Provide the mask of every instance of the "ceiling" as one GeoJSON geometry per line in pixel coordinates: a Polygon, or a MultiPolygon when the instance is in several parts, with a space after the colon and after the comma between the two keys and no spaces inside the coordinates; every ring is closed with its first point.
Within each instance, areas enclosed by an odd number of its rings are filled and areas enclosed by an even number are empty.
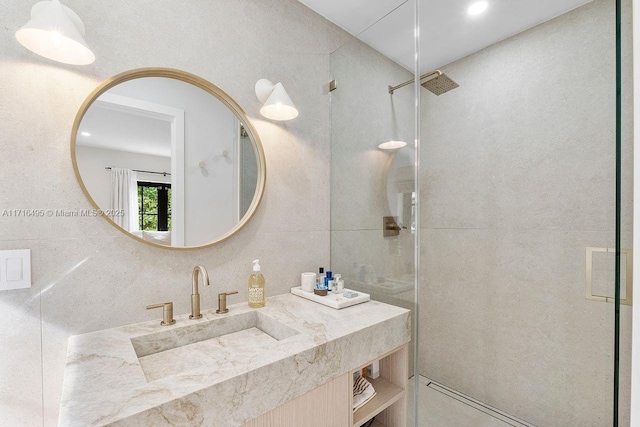
{"type": "MultiPolygon", "coordinates": [[[[474,16],[467,14],[467,8],[477,0],[418,0],[420,8],[421,47],[420,51],[421,73],[427,72],[461,58],[592,1],[588,0],[488,0],[489,6],[484,13],[474,16]]],[[[298,0],[310,8],[406,68],[414,70],[414,16],[415,0],[298,0]]]]}
{"type": "Polygon", "coordinates": [[[97,102],[88,109],[82,121],[78,131],[77,144],[81,145],[142,154],[166,157],[171,157],[171,123],[167,121],[134,113],[130,110],[104,106],[97,102]],[[83,135],[86,131],[90,136],[83,135]]]}

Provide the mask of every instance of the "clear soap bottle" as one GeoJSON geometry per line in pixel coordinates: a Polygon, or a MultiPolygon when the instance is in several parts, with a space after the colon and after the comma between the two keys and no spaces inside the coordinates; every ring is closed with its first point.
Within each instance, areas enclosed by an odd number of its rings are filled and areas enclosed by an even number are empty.
{"type": "Polygon", "coordinates": [[[260,308],[265,306],[265,281],[264,277],[261,273],[261,268],[259,264],[259,260],[253,260],[253,274],[250,275],[248,285],[248,303],[250,307],[255,308],[260,308]]]}

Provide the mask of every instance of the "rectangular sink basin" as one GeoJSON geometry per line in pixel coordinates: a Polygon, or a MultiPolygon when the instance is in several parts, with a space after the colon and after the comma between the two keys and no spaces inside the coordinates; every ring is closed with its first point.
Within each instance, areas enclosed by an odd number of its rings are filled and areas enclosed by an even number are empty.
{"type": "Polygon", "coordinates": [[[175,327],[152,334],[131,338],[131,342],[148,382],[171,376],[187,373],[198,375],[204,375],[217,369],[226,368],[233,368],[232,360],[242,360],[244,364],[259,358],[266,352],[278,349],[282,341],[299,334],[299,332],[280,322],[257,311],[253,311],[222,317],[207,321],[201,321],[179,327],[175,327]]]}

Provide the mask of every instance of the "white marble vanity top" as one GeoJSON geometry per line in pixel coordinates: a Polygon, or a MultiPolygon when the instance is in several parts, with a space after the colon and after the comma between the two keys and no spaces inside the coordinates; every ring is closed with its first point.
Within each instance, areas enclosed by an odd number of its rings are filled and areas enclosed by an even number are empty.
{"type": "Polygon", "coordinates": [[[374,301],[337,310],[288,294],[268,298],[266,307],[255,310],[248,307],[246,302],[229,306],[230,312],[223,315],[215,314],[215,310],[203,311],[203,319],[190,320],[187,315],[175,316],[176,324],[162,327],[158,320],[131,325],[70,337],[69,342],[60,415],[60,426],[139,425],[211,425],[207,420],[216,419],[215,426],[235,426],[240,425],[356,368],[365,363],[408,342],[410,338],[409,310],[374,301]]]}

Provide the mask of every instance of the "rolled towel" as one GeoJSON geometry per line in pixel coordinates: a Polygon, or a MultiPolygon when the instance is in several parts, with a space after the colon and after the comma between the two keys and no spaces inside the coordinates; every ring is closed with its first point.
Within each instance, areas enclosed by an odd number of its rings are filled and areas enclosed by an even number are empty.
{"type": "Polygon", "coordinates": [[[373,398],[376,394],[374,388],[371,383],[361,376],[359,376],[354,380],[353,391],[353,412],[357,411],[357,410],[363,406],[373,398]]]}

